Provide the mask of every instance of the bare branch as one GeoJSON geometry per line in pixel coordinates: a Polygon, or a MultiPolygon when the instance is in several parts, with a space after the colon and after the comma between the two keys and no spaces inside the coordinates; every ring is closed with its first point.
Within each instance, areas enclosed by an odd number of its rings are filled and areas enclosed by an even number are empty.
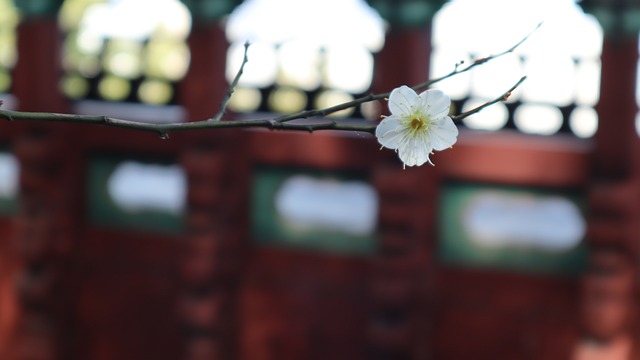
{"type": "Polygon", "coordinates": [[[477,59],[467,66],[462,68],[456,66],[452,72],[439,78],[433,79],[422,84],[415,86],[413,90],[419,91],[427,88],[438,82],[442,81],[453,76],[466,72],[472,69],[489,61],[503,56],[513,52],[521,45],[536,31],[537,31],[542,24],[541,22],[529,33],[519,41],[511,47],[504,51],[497,54],[491,55],[483,58],[477,59]]]}
{"type": "Polygon", "coordinates": [[[490,101],[486,102],[475,108],[465,112],[459,114],[451,117],[456,123],[467,117],[476,113],[489,106],[499,102],[506,101],[513,91],[522,84],[522,83],[528,77],[524,76],[508,90],[500,96],[490,101]]]}
{"type": "MultiPolygon", "coordinates": [[[[359,105],[368,102],[385,99],[390,96],[390,92],[378,94],[370,94],[365,96],[345,103],[322,109],[304,111],[279,117],[273,120],[280,122],[285,122],[302,118],[308,118],[316,116],[325,116],[332,113],[359,105]]],[[[436,83],[459,74],[466,72],[478,66],[508,54],[514,51],[532,35],[543,23],[539,23],[531,32],[515,44],[505,51],[476,60],[468,66],[461,68],[462,63],[457,63],[453,71],[448,74],[411,87],[417,92],[424,90],[436,83]]]]}
{"type": "Polygon", "coordinates": [[[247,55],[250,44],[247,40],[244,45],[244,50],[243,59],[240,67],[237,73],[229,87],[222,102],[221,101],[220,109],[216,115],[208,121],[220,121],[226,112],[226,108],[237,85],[241,77],[244,72],[244,67],[248,61],[248,57],[247,55]]]}
{"type": "MultiPolygon", "coordinates": [[[[0,109],[0,118],[9,121],[34,121],[79,123],[92,124],[150,132],[158,134],[163,139],[168,138],[169,132],[211,129],[246,127],[256,127],[279,130],[296,130],[300,131],[333,130],[374,132],[377,124],[369,121],[353,121],[318,119],[305,121],[304,119],[324,117],[333,113],[369,102],[384,99],[390,97],[390,92],[378,94],[371,94],[337,105],[321,109],[303,111],[288,115],[284,115],[269,119],[257,119],[222,121],[229,101],[242,74],[248,59],[247,54],[250,43],[245,43],[243,61],[238,72],[229,87],[217,114],[209,119],[183,123],[152,124],[138,121],[114,118],[106,116],[95,116],[51,113],[41,112],[25,112],[0,109]]],[[[539,26],[510,48],[500,53],[476,60],[467,66],[461,68],[461,64],[457,64],[452,72],[444,76],[413,86],[414,91],[421,91],[442,80],[470,70],[487,62],[512,52],[526,40],[539,26]]],[[[506,92],[499,97],[476,108],[452,117],[455,121],[459,121],[491,105],[503,100],[524,81],[524,77],[506,92]]]]}

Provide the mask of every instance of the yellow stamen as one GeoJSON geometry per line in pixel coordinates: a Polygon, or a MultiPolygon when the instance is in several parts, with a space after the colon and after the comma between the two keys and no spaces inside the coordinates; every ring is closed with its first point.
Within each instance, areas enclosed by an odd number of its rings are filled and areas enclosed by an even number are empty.
{"type": "Polygon", "coordinates": [[[418,131],[424,128],[425,126],[425,122],[422,117],[418,116],[414,116],[416,117],[411,118],[410,122],[410,126],[414,131],[418,131]]]}

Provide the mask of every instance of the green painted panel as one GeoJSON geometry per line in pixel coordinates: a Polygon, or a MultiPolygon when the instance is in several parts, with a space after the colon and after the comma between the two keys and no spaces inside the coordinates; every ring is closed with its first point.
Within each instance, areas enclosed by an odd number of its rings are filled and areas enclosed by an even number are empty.
{"type": "Polygon", "coordinates": [[[447,1],[443,0],[367,0],[368,4],[380,13],[381,16],[393,26],[402,27],[423,27],[431,22],[432,18],[445,2],[447,1]]]}
{"type": "Polygon", "coordinates": [[[241,3],[241,0],[181,0],[188,7],[192,14],[193,18],[197,21],[216,21],[231,13],[235,7],[241,3]]]}
{"type": "Polygon", "coordinates": [[[443,186],[440,201],[440,217],[438,258],[443,263],[462,266],[504,269],[538,273],[569,274],[576,274],[581,272],[585,266],[587,250],[583,240],[586,229],[586,223],[584,219],[585,197],[578,192],[561,190],[468,183],[450,183],[443,186]]]}
{"type": "Polygon", "coordinates": [[[638,31],[640,31],[640,6],[635,2],[622,2],[618,3],[607,0],[583,0],[578,4],[587,13],[594,15],[604,30],[606,35],[619,36],[637,36],[638,31]]]}
{"type": "Polygon", "coordinates": [[[167,233],[178,233],[183,230],[185,221],[184,205],[186,200],[186,180],[183,172],[173,159],[146,158],[142,157],[130,158],[111,156],[94,156],[89,160],[87,180],[89,218],[91,223],[109,227],[167,233]]]}
{"type": "Polygon", "coordinates": [[[376,227],[378,207],[378,196],[374,189],[369,185],[364,176],[343,172],[328,172],[303,169],[271,168],[260,168],[255,171],[252,186],[251,220],[253,240],[259,245],[292,249],[363,256],[371,254],[376,250],[376,227]]]}
{"type": "Polygon", "coordinates": [[[13,197],[7,197],[3,196],[1,197],[0,198],[0,215],[7,216],[12,215],[16,212],[18,205],[18,203],[17,198],[13,197]]]}
{"type": "Polygon", "coordinates": [[[50,17],[55,17],[63,2],[63,0],[15,0],[14,2],[16,6],[22,13],[26,18],[39,17],[49,16],[50,17]]]}

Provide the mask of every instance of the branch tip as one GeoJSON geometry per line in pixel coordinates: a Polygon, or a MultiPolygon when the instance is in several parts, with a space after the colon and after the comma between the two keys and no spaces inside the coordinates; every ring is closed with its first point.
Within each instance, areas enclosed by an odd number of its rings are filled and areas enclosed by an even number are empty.
{"type": "Polygon", "coordinates": [[[451,117],[454,122],[458,122],[467,117],[479,112],[483,109],[489,106],[502,101],[506,101],[513,91],[518,87],[526,80],[526,76],[523,76],[509,89],[504,93],[498,97],[490,101],[485,102],[477,107],[470,110],[451,117]]]}
{"type": "Polygon", "coordinates": [[[244,50],[243,59],[239,69],[233,80],[229,86],[224,98],[220,105],[220,109],[216,115],[207,121],[219,121],[224,115],[226,111],[227,106],[244,71],[244,67],[248,61],[248,50],[251,44],[248,40],[244,44],[244,50]]]}

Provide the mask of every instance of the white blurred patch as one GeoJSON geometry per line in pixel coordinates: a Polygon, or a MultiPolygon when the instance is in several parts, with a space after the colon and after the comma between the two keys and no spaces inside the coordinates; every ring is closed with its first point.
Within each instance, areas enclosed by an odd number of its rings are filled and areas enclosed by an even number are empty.
{"type": "Polygon", "coordinates": [[[279,44],[290,40],[301,39],[310,44],[325,46],[338,43],[359,44],[363,45],[372,52],[377,52],[383,47],[385,38],[384,29],[384,21],[376,11],[361,0],[247,0],[237,7],[229,17],[226,26],[227,38],[232,42],[242,42],[246,41],[279,44]]]}
{"type": "Polygon", "coordinates": [[[275,203],[277,213],[287,226],[295,230],[309,231],[316,230],[345,232],[350,235],[360,236],[372,233],[375,229],[378,210],[378,196],[374,189],[367,183],[360,181],[341,181],[326,179],[316,179],[303,175],[295,175],[286,180],[276,194],[275,203]]]}
{"type": "Polygon", "coordinates": [[[19,165],[17,159],[13,155],[6,153],[0,153],[0,197],[5,198],[12,198],[17,197],[19,180],[19,165]]]}
{"type": "Polygon", "coordinates": [[[5,110],[17,110],[18,108],[18,99],[14,95],[6,93],[0,93],[0,98],[3,102],[3,103],[0,107],[0,109],[5,110]]]}
{"type": "Polygon", "coordinates": [[[166,166],[140,163],[132,161],[126,161],[118,165],[108,180],[108,192],[115,203],[123,209],[133,212],[137,212],[147,210],[164,211],[178,215],[184,211],[186,203],[186,176],[182,168],[176,165],[170,165],[166,166]]]}
{"type": "Polygon", "coordinates": [[[176,0],[111,0],[106,3],[100,3],[89,5],[81,24],[81,33],[86,36],[140,40],[150,37],[157,29],[161,28],[164,35],[179,39],[186,39],[191,27],[191,16],[185,5],[176,0]]]}
{"type": "Polygon", "coordinates": [[[508,246],[523,247],[558,252],[566,251],[576,246],[583,239],[586,229],[586,223],[580,211],[576,205],[565,198],[554,196],[540,197],[524,194],[506,194],[497,192],[487,191],[474,197],[467,205],[463,215],[463,228],[473,243],[487,247],[497,247],[508,246]]]}

